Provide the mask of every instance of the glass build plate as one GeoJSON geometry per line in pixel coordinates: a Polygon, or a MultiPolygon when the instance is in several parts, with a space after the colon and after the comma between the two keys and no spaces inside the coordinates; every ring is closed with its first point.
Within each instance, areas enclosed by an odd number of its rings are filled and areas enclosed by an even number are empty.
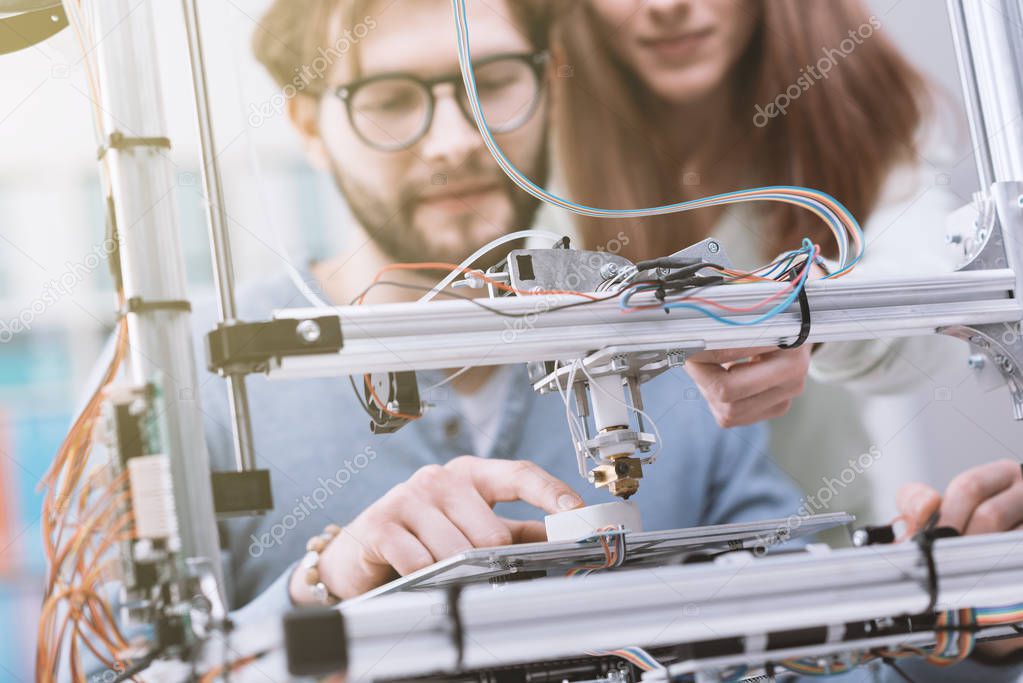
{"type": "MultiPolygon", "coordinates": [[[[356,599],[361,600],[395,592],[437,589],[456,584],[468,584],[489,581],[493,583],[566,574],[571,569],[580,565],[601,564],[604,560],[604,552],[598,541],[586,540],[522,544],[472,550],[458,554],[368,592],[356,599]]],[[[694,555],[775,547],[791,539],[810,536],[854,521],[855,517],[846,513],[831,513],[799,518],[798,526],[789,518],[659,531],[626,533],[626,567],[677,564],[694,555]]]]}

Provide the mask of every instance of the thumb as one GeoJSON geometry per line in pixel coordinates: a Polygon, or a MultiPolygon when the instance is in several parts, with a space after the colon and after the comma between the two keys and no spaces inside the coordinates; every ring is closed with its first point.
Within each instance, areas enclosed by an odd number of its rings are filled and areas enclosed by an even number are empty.
{"type": "Polygon", "coordinates": [[[907,533],[912,534],[921,529],[930,517],[940,508],[942,500],[941,495],[934,489],[922,483],[911,483],[903,486],[898,492],[896,497],[897,509],[908,525],[907,533]]]}
{"type": "Polygon", "coordinates": [[[501,519],[512,533],[512,544],[543,542],[547,541],[546,529],[544,523],[539,521],[533,520],[526,521],[503,518],[501,519]]]}

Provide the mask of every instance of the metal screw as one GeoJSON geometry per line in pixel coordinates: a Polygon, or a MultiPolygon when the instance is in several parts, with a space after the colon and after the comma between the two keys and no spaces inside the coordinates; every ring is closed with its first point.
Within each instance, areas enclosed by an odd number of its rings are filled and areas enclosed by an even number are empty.
{"type": "Polygon", "coordinates": [[[680,367],[684,365],[686,360],[686,354],[682,351],[674,350],[668,352],[667,359],[668,367],[671,368],[680,367]]]}
{"type": "Polygon", "coordinates": [[[655,270],[657,275],[657,276],[662,279],[666,277],[670,274],[670,268],[660,267],[655,270]]]}
{"type": "Polygon", "coordinates": [[[946,243],[951,244],[960,244],[963,240],[962,235],[956,234],[947,234],[945,237],[946,243]]]}
{"type": "Polygon", "coordinates": [[[720,245],[715,241],[710,241],[707,245],[708,252],[714,254],[718,253],[720,249],[720,245]]]}
{"type": "Polygon", "coordinates": [[[307,343],[314,343],[320,339],[321,335],[321,330],[319,324],[312,320],[302,320],[296,327],[296,332],[303,341],[307,343]]]}
{"type": "Polygon", "coordinates": [[[968,366],[973,369],[978,370],[982,369],[985,366],[986,360],[984,356],[980,354],[971,354],[968,359],[968,366]]]}
{"type": "Polygon", "coordinates": [[[624,355],[616,355],[611,360],[610,366],[612,371],[618,373],[623,372],[628,369],[628,362],[624,355]]]}
{"type": "Polygon", "coordinates": [[[602,266],[601,267],[599,272],[601,277],[606,280],[610,279],[614,277],[618,274],[618,265],[615,263],[607,263],[602,266]]]}

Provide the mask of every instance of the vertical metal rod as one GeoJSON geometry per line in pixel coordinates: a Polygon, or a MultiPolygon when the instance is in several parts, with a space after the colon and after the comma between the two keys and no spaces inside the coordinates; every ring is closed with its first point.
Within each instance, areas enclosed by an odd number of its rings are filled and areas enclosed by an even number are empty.
{"type": "MultiPolygon", "coordinates": [[[[164,446],[169,457],[182,556],[209,561],[221,586],[220,552],[214,513],[209,459],[203,433],[203,420],[196,394],[198,383],[189,311],[175,309],[140,310],[127,316],[131,380],[138,385],[157,384],[162,392],[164,446]]],[[[118,236],[120,262],[125,298],[151,302],[182,301],[187,295],[172,164],[166,153],[147,146],[127,146],[108,149],[104,158],[109,169],[118,236]]],[[[94,46],[99,72],[103,134],[107,139],[115,133],[134,138],[164,138],[166,129],[152,12],[152,0],[103,0],[94,3],[94,35],[104,37],[94,46]]]]}
{"type": "Polygon", "coordinates": [[[981,188],[986,191],[994,182],[995,176],[988,134],[984,120],[982,102],[977,80],[976,67],[962,0],[948,0],[947,6],[962,84],[966,111],[975,150],[975,156],[981,188]]]}
{"type": "MultiPolygon", "coordinates": [[[[195,0],[182,0],[193,84],[202,160],[202,181],[207,201],[210,239],[213,259],[213,271],[221,320],[226,325],[235,324],[237,317],[233,264],[227,215],[210,108],[205,63],[201,37],[198,9],[195,0]]],[[[244,374],[229,374],[224,377],[227,384],[236,462],[239,472],[256,469],[247,391],[244,374]]]]}

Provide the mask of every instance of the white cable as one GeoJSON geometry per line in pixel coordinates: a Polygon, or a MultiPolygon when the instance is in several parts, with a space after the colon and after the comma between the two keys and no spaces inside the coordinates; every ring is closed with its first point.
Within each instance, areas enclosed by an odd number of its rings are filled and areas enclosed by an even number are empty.
{"type": "Polygon", "coordinates": [[[513,232],[498,238],[485,245],[477,250],[460,264],[458,269],[453,271],[432,289],[420,298],[418,302],[427,302],[434,298],[475,262],[491,251],[509,242],[530,237],[546,238],[556,242],[561,240],[562,236],[546,230],[536,229],[530,229],[513,232]]]}
{"type": "MultiPolygon", "coordinates": [[[[269,194],[266,190],[265,179],[260,161],[257,155],[250,125],[245,125],[245,131],[247,153],[255,181],[265,223],[278,251],[275,255],[280,259],[290,280],[303,297],[315,308],[332,308],[330,304],[315,293],[292,263],[278,223],[272,219],[269,204],[267,200],[269,194]]],[[[242,94],[242,76],[239,66],[239,62],[236,58],[233,62],[236,81],[239,85],[238,91],[240,104],[244,117],[244,104],[242,94]]],[[[236,35],[234,42],[238,43],[236,35]]]]}
{"type": "Polygon", "coordinates": [[[661,450],[663,442],[655,420],[649,414],[635,406],[629,404],[620,397],[615,396],[601,387],[588,372],[582,361],[577,361],[582,372],[590,381],[590,387],[595,387],[612,399],[620,403],[644,418],[648,421],[653,429],[657,443],[657,451],[646,456],[648,462],[653,463],[661,450]]]}
{"type": "Polygon", "coordinates": [[[584,478],[589,478],[585,462],[589,455],[584,446],[584,431],[579,414],[571,412],[571,400],[570,393],[573,387],[576,368],[575,364],[579,360],[574,360],[569,367],[569,372],[566,382],[567,389],[562,387],[560,381],[556,381],[556,385],[565,405],[566,420],[572,440],[580,475],[584,478]]]}

